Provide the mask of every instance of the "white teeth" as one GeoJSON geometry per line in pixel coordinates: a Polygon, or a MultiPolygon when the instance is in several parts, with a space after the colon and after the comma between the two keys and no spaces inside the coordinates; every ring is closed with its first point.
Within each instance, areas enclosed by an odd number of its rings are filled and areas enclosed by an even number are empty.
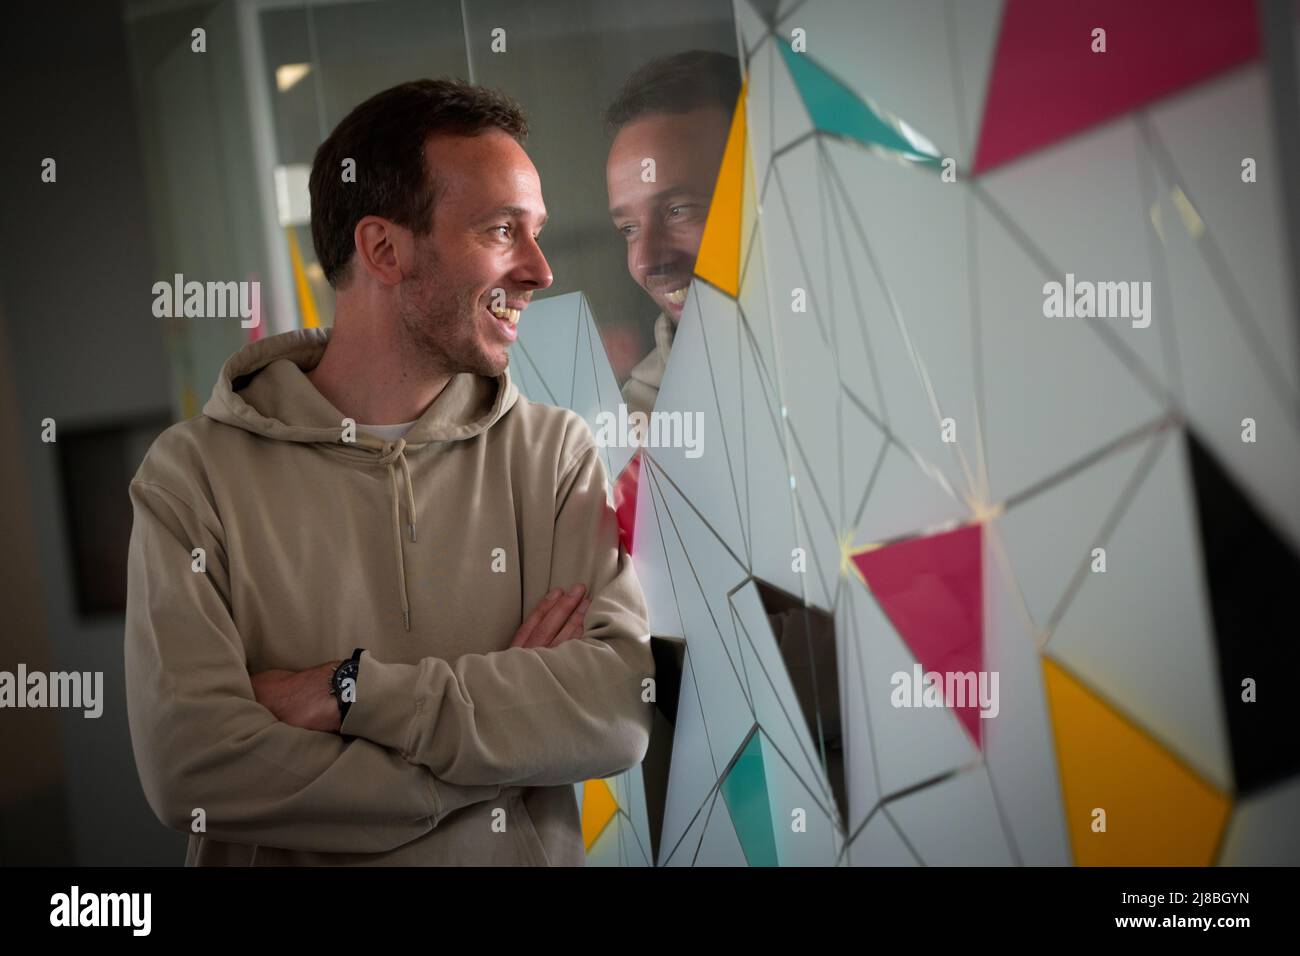
{"type": "Polygon", "coordinates": [[[681,305],[685,302],[689,288],[689,284],[675,291],[665,293],[664,296],[667,301],[676,305],[681,305]]]}
{"type": "Polygon", "coordinates": [[[521,310],[508,308],[499,309],[495,308],[489,308],[493,315],[500,319],[504,319],[512,325],[517,325],[521,315],[521,310]]]}

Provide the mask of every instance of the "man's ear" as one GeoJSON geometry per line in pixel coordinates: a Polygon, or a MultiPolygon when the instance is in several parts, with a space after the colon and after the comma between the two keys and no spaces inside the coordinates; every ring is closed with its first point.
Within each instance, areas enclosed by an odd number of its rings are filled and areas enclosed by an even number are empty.
{"type": "Polygon", "coordinates": [[[354,231],[355,256],[361,268],[383,285],[396,285],[413,272],[415,259],[414,238],[409,230],[387,219],[377,216],[367,216],[358,221],[354,231]]]}

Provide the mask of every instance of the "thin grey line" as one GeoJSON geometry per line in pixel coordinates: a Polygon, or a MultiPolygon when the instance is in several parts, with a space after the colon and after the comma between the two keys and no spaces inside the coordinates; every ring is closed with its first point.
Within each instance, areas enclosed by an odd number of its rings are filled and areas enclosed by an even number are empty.
{"type": "Polygon", "coordinates": [[[319,54],[314,23],[313,8],[310,4],[304,3],[304,9],[306,14],[309,55],[314,65],[313,74],[313,84],[314,98],[317,111],[317,120],[319,137],[322,142],[328,137],[330,130],[325,116],[325,112],[322,88],[323,64],[319,54]]]}
{"type": "MultiPolygon", "coordinates": [[[[885,297],[892,317],[903,340],[905,354],[914,367],[914,371],[922,387],[930,415],[942,416],[943,412],[938,406],[938,395],[920,354],[910,334],[899,304],[892,292],[883,270],[873,251],[865,231],[853,207],[837,167],[832,162],[831,169],[854,223],[862,249],[885,297]]],[[[964,476],[968,474],[967,464],[959,444],[954,443],[949,446],[951,462],[958,475],[964,476]]],[[[888,421],[888,411],[881,391],[882,409],[888,421]]],[[[931,467],[943,474],[939,465],[933,463],[931,467]]],[[[953,497],[957,498],[949,486],[948,491],[953,497]]],[[[950,483],[944,474],[945,487],[950,483]]],[[[936,417],[934,424],[939,426],[940,422],[936,417]]]]}
{"type": "Polygon", "coordinates": [[[792,240],[795,246],[800,266],[800,274],[809,287],[807,293],[812,306],[812,312],[824,345],[830,350],[830,342],[823,326],[814,283],[815,277],[805,261],[802,244],[799,240],[795,217],[792,213],[781,175],[777,170],[776,181],[790,228],[792,240]]]}
{"type": "MultiPolygon", "coordinates": [[[[1215,237],[1215,232],[1207,224],[1195,243],[1202,251],[1202,258],[1231,313],[1277,399],[1294,420],[1300,420],[1300,399],[1291,388],[1240,286],[1237,282],[1215,237]]],[[[1153,127],[1149,129],[1151,152],[1163,169],[1166,178],[1181,189],[1195,209],[1199,209],[1171,154],[1167,150],[1157,131],[1153,127]]]]}
{"type": "MultiPolygon", "coordinates": [[[[1147,115],[1143,111],[1134,118],[1140,136],[1136,143],[1136,162],[1143,205],[1142,213],[1147,213],[1160,199],[1160,191],[1154,179],[1149,150],[1149,133],[1147,115]]],[[[1169,280],[1167,256],[1162,242],[1146,216],[1141,216],[1141,227],[1146,239],[1154,273],[1153,279],[1170,316],[1174,316],[1172,286],[1169,280]]],[[[1175,396],[1185,406],[1185,396],[1181,366],[1177,344],[1176,325],[1172,320],[1158,325],[1167,375],[1171,381],[1175,396]]]]}
{"type": "MultiPolygon", "coordinates": [[[[1117,526],[1120,519],[1130,506],[1138,491],[1152,469],[1169,436],[1168,431],[1162,431],[1153,438],[1137,467],[1129,479],[1094,541],[1107,542],[1117,526]]],[[[1090,555],[1082,559],[1066,591],[1049,617],[1045,627],[1047,638],[1039,651],[1046,649],[1069,606],[1086,577],[1091,559],[1090,555]]]]}
{"type": "Polygon", "coordinates": [[[882,432],[885,437],[891,441],[895,440],[889,425],[878,417],[852,389],[849,385],[841,381],[840,388],[868,419],[882,432]]]}
{"type": "MultiPolygon", "coordinates": [[[[1135,378],[1161,406],[1166,407],[1177,404],[1176,400],[1162,384],[1154,379],[1144,363],[1116,335],[1108,326],[1090,322],[1084,327],[1092,330],[1110,349],[1113,355],[1135,378]]],[[[968,187],[1024,253],[1039,267],[1041,273],[1049,279],[1065,274],[1059,271],[1022,228],[1010,218],[984,189],[979,181],[971,181],[968,187]]]]}
{"type": "MultiPolygon", "coordinates": [[[[700,695],[698,670],[695,666],[692,659],[691,664],[692,682],[700,714],[701,724],[703,728],[711,763],[715,774],[717,774],[717,763],[709,732],[702,699],[700,695]]],[[[685,651],[686,655],[690,656],[689,645],[685,651]]]]}
{"type": "MultiPolygon", "coordinates": [[[[809,537],[805,551],[811,552],[818,577],[822,585],[823,591],[828,597],[832,592],[821,566],[818,556],[819,549],[814,546],[813,531],[802,506],[802,497],[796,493],[793,497],[799,517],[803,518],[803,525],[809,537]]],[[[796,522],[795,533],[798,541],[798,523],[796,522]]]]}
{"type": "MultiPolygon", "coordinates": [[[[827,316],[828,326],[831,333],[832,363],[837,381],[843,380],[838,343],[835,300],[835,284],[832,273],[833,256],[827,234],[828,207],[825,162],[825,155],[818,140],[815,161],[817,177],[819,212],[822,228],[823,257],[825,266],[829,305],[827,316]]],[[[844,441],[842,397],[838,388],[835,395],[835,423],[836,434],[835,455],[838,467],[838,506],[837,517],[842,521],[844,514],[844,441]]],[[[854,309],[856,314],[860,300],[855,285],[852,292],[856,301],[854,309]]]]}
{"type": "Polygon", "coordinates": [[[749,325],[748,317],[741,306],[740,312],[745,324],[745,329],[760,386],[760,393],[767,408],[770,419],[780,447],[784,456],[786,452],[786,446],[782,435],[783,430],[777,420],[776,411],[772,408],[770,395],[776,392],[777,388],[765,366],[753,332],[749,325]]]}
{"type": "MultiPolygon", "coordinates": [[[[645,846],[641,839],[641,836],[632,818],[628,814],[629,825],[637,847],[641,854],[642,858],[647,866],[653,867],[654,864],[646,850],[645,846]]],[[[620,813],[625,812],[620,808],[620,813]]]]}
{"type": "Polygon", "coordinates": [[[985,761],[984,766],[985,774],[997,813],[1015,865],[1020,866],[1024,865],[1018,845],[994,783],[990,766],[985,761]]]}
{"type": "Polygon", "coordinates": [[[664,859],[664,866],[672,858],[690,830],[699,815],[710,802],[714,794],[719,788],[723,780],[730,772],[739,756],[744,750],[758,729],[756,722],[750,728],[739,746],[726,765],[721,773],[717,773],[715,764],[715,780],[705,795],[703,800],[683,829],[682,833],[664,859]]]}
{"type": "MultiPolygon", "coordinates": [[[[829,772],[824,765],[819,766],[810,756],[799,738],[799,730],[791,718],[771,677],[764,664],[753,639],[746,626],[743,619],[739,619],[739,624],[746,640],[748,641],[757,663],[767,682],[786,722],[795,738],[795,742],[811,770],[815,773],[819,770],[825,775],[829,772]]],[[[799,773],[791,765],[790,770],[811,793],[811,789],[802,779],[799,773]]],[[[822,781],[818,777],[817,782],[825,797],[830,798],[830,794],[822,785],[822,781]]],[[[755,721],[759,720],[756,707],[754,709],[755,721]]],[[[773,645],[775,648],[775,640],[772,640],[773,645]]],[[[788,668],[786,672],[788,677],[788,668]]]]}
{"type": "Polygon", "coordinates": [[[884,458],[890,447],[889,441],[881,442],[880,449],[874,466],[855,514],[852,527],[856,529],[860,524],[865,508],[869,501],[871,492],[874,488],[878,476],[883,466],[884,458]]]}
{"type": "Polygon", "coordinates": [[[746,544],[748,564],[747,570],[753,574],[752,513],[752,499],[753,491],[750,480],[748,449],[748,413],[745,398],[745,386],[746,370],[744,360],[744,318],[737,300],[737,334],[736,349],[738,361],[737,366],[740,395],[742,441],[741,445],[744,486],[746,492],[744,528],[746,532],[746,544]]]}
{"type": "Polygon", "coordinates": [[[889,811],[887,806],[882,805],[881,812],[886,821],[893,827],[897,835],[920,866],[929,866],[913,845],[911,841],[889,811]]]}
{"type": "MultiPolygon", "coordinates": [[[[746,699],[752,712],[756,713],[753,701],[753,691],[749,681],[748,673],[743,654],[740,657],[743,685],[742,689],[745,693],[746,699]]],[[[737,646],[739,649],[739,631],[737,631],[735,626],[737,621],[738,613],[735,607],[729,603],[732,619],[732,625],[733,633],[737,634],[737,646]]]]}
{"type": "Polygon", "coordinates": [[[969,147],[969,119],[966,112],[964,99],[961,94],[961,87],[959,78],[961,74],[959,49],[955,41],[957,31],[953,18],[953,9],[951,0],[945,0],[944,7],[945,34],[947,42],[950,67],[951,90],[958,120],[958,148],[964,157],[969,156],[971,151],[969,147]]]}
{"type": "MultiPolygon", "coordinates": [[[[862,696],[862,707],[868,734],[868,741],[877,800],[876,805],[880,804],[881,777],[877,749],[870,712],[868,688],[863,661],[863,650],[860,637],[861,631],[856,614],[856,607],[846,587],[844,592],[846,596],[846,603],[852,626],[850,634],[846,635],[846,644],[851,643],[857,666],[857,670],[862,696]]],[[[874,595],[867,589],[867,596],[874,601],[874,595]]],[[[871,817],[869,812],[862,825],[871,817]]],[[[849,815],[846,810],[846,822],[849,815]]]]}
{"type": "Polygon", "coordinates": [[[976,232],[976,222],[973,198],[969,190],[963,190],[963,211],[966,228],[968,296],[971,324],[977,436],[977,447],[980,487],[976,489],[981,498],[990,495],[990,482],[988,474],[988,458],[985,435],[987,419],[985,369],[983,358],[984,343],[983,337],[978,239],[976,232]]]}
{"type": "Polygon", "coordinates": [[[806,4],[807,0],[798,0],[782,15],[776,18],[775,25],[779,25],[785,21],[804,5],[806,4]]]}
{"type": "Polygon", "coordinates": [[[532,368],[535,375],[538,381],[550,399],[552,405],[560,405],[555,395],[550,389],[545,377],[541,374],[540,370],[531,357],[526,347],[522,342],[516,342],[517,349],[521,352],[532,368]]]}
{"type": "Polygon", "coordinates": [[[617,829],[618,851],[620,865],[625,867],[629,865],[623,838],[623,828],[621,816],[616,812],[614,819],[617,829]]]}
{"type": "Polygon", "coordinates": [[[882,796],[880,802],[882,806],[889,804],[916,794],[921,790],[928,789],[948,781],[970,770],[972,765],[965,765],[939,773],[887,795],[882,796]]]}
{"type": "MultiPolygon", "coordinates": [[[[672,509],[668,505],[665,497],[665,508],[686,560],[718,637],[719,642],[732,669],[738,685],[741,680],[740,674],[736,669],[735,664],[714,613],[706,591],[700,580],[689,551],[686,546],[674,519],[672,509]]],[[[651,472],[651,479],[657,483],[658,477],[655,473],[656,469],[651,472]]],[[[683,630],[687,629],[683,620],[683,630]]],[[[703,713],[702,700],[701,707],[703,713]]],[[[660,493],[662,498],[662,489],[660,493]]]]}
{"type": "MultiPolygon", "coordinates": [[[[742,533],[742,542],[746,551],[746,561],[740,563],[748,570],[752,562],[750,555],[749,544],[746,538],[744,522],[740,512],[739,498],[737,490],[727,437],[727,429],[718,396],[717,379],[714,373],[703,313],[696,298],[696,309],[700,322],[701,336],[704,343],[705,358],[709,369],[709,379],[719,419],[719,426],[722,433],[728,478],[732,488],[738,524],[742,533]]],[[[728,297],[728,301],[735,305],[735,301],[728,297]]],[[[738,307],[736,320],[739,324],[738,307]]],[[[741,413],[743,418],[744,411],[742,406],[741,413]]]]}
{"type": "MultiPolygon", "coordinates": [[[[648,455],[648,449],[642,448],[643,459],[655,462],[657,475],[663,477],[714,536],[739,567],[748,572],[746,564],[729,546],[723,537],[718,533],[685,493],[680,488],[657,460],[648,455]]],[[[664,504],[667,508],[666,498],[664,504]]]]}
{"type": "MultiPolygon", "coordinates": [[[[692,858],[691,867],[698,865],[699,855],[712,815],[713,810],[719,798],[720,792],[716,788],[713,793],[713,799],[710,801],[709,810],[701,830],[700,838],[692,858]]],[[[742,856],[743,854],[743,845],[742,847],[742,856]]]]}
{"type": "MultiPolygon", "coordinates": [[[[763,737],[771,748],[780,758],[792,775],[800,784],[833,828],[837,828],[837,821],[834,814],[830,813],[820,801],[817,795],[793,766],[792,762],[776,744],[768,734],[764,733],[763,737]]],[[[765,771],[765,792],[768,796],[769,808],[771,807],[771,794],[766,782],[766,769],[765,771]]],[[[762,724],[757,724],[758,729],[762,732],[762,724]]]]}
{"type": "Polygon", "coordinates": [[[476,76],[473,58],[473,49],[471,41],[466,6],[466,0],[460,0],[460,7],[464,38],[468,76],[468,82],[472,84],[476,83],[476,76]]]}
{"type": "MultiPolygon", "coordinates": [[[[659,533],[665,566],[668,571],[679,623],[682,630],[682,639],[686,641],[685,628],[686,617],[682,613],[672,570],[672,563],[668,559],[668,550],[659,515],[655,494],[657,487],[652,481],[648,473],[650,465],[643,457],[642,464],[642,471],[646,473],[645,487],[650,496],[651,505],[653,510],[657,529],[659,533]]],[[[665,501],[665,510],[667,505],[665,501]]]]}
{"type": "MultiPolygon", "coordinates": [[[[593,342],[594,323],[585,305],[585,295],[579,299],[580,313],[580,321],[588,327],[587,335],[589,356],[590,357],[598,409],[602,411],[606,409],[600,384],[600,378],[594,356],[595,346],[593,342]]],[[[609,447],[605,446],[601,451],[605,459],[606,469],[612,486],[617,477],[614,472],[609,447]]],[[[601,353],[605,355],[603,343],[596,334],[596,340],[601,342],[601,353]]],[[[606,354],[606,363],[608,359],[606,354]]]]}
{"type": "MultiPolygon", "coordinates": [[[[769,172],[775,169],[776,161],[787,153],[809,141],[817,138],[821,133],[811,121],[811,117],[809,117],[812,128],[808,131],[780,148],[774,150],[771,154],[769,162],[769,172]]],[[[774,141],[775,137],[775,130],[772,130],[774,141]]]]}
{"type": "Polygon", "coordinates": [[[813,488],[827,522],[834,531],[838,530],[838,523],[832,516],[819,487],[808,457],[804,451],[794,428],[790,428],[790,432],[794,445],[802,460],[804,469],[813,488]]]}
{"type": "MultiPolygon", "coordinates": [[[[863,300],[854,277],[854,270],[848,259],[848,243],[839,214],[839,209],[832,205],[835,216],[835,222],[841,245],[841,253],[844,257],[846,270],[855,300],[854,314],[867,356],[873,383],[882,412],[888,422],[888,411],[884,396],[881,380],[867,321],[861,310],[860,304],[863,300]]],[[[825,165],[833,176],[839,189],[842,204],[850,210],[851,215],[856,216],[839,176],[838,169],[827,159],[825,165]]],[[[859,240],[866,246],[865,231],[859,230],[859,240]]],[[[884,289],[883,277],[877,274],[877,278],[884,289]]]]}
{"type": "Polygon", "coordinates": [[[570,396],[566,406],[572,409],[576,386],[577,366],[578,362],[579,346],[583,329],[583,324],[581,320],[581,310],[579,310],[579,318],[575,328],[575,334],[573,358],[571,369],[570,396]]]}
{"type": "Polygon", "coordinates": [[[1073,477],[1081,471],[1093,466],[1108,457],[1144,439],[1173,426],[1177,420],[1165,415],[1119,436],[1097,449],[1006,499],[1004,503],[1005,509],[1009,510],[1073,477]]]}

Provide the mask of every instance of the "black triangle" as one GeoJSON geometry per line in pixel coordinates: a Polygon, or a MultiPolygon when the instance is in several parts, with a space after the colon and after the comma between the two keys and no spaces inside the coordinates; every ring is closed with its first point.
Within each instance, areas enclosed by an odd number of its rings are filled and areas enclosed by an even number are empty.
{"type": "Polygon", "coordinates": [[[810,734],[819,751],[817,757],[827,774],[841,824],[847,816],[848,808],[844,759],[835,628],[833,616],[820,609],[806,605],[802,600],[763,580],[754,577],[755,584],[810,734]]]}
{"type": "Polygon", "coordinates": [[[1222,691],[1237,793],[1246,794],[1300,772],[1300,702],[1295,699],[1296,680],[1300,675],[1300,628],[1297,624],[1297,597],[1300,593],[1300,558],[1251,501],[1213,455],[1189,429],[1187,445],[1201,533],[1205,570],[1209,588],[1222,691]],[[1243,680],[1254,679],[1256,701],[1243,702],[1243,680]]]}

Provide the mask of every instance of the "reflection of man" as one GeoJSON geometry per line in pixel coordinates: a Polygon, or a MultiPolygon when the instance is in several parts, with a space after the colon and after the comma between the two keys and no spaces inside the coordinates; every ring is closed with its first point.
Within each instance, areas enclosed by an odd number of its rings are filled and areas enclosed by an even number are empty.
{"type": "Polygon", "coordinates": [[[537,171],[522,148],[527,123],[513,101],[477,87],[427,79],[386,90],[356,108],[317,150],[311,178],[313,240],[325,275],[338,294],[334,327],[287,333],[247,345],[228,361],[202,416],[169,428],[151,448],[134,481],[125,659],[130,727],[144,793],[164,824],[191,834],[187,864],[582,864],[583,836],[572,783],[619,772],[643,759],[653,708],[642,700],[642,681],[654,673],[642,594],[608,508],[601,460],[591,432],[576,414],[519,397],[507,371],[508,351],[532,294],[552,283],[537,237],[546,218],[537,171]]]}
{"type": "Polygon", "coordinates": [[[626,240],[628,272],[662,310],[655,323],[655,349],[631,371],[622,393],[629,412],[650,412],[655,401],[701,243],[711,197],[741,85],[737,58],[716,52],[692,51],[651,61],[632,74],[606,114],[606,123],[615,133],[606,168],[610,216],[626,240]]]}
{"type": "MultiPolygon", "coordinates": [[[[741,87],[739,64],[733,56],[707,51],[691,51],[651,61],[632,74],[606,114],[606,124],[616,132],[606,165],[610,218],[626,239],[628,271],[661,309],[654,326],[656,348],[632,370],[621,392],[629,414],[653,410],[692,276],[717,175],[741,87]]],[[[828,615],[784,605],[769,612],[773,634],[814,738],[823,742],[828,775],[841,802],[844,794],[841,728],[833,621],[828,615]]],[[[627,541],[635,508],[623,481],[615,490],[627,541]]],[[[639,464],[634,458],[627,485],[634,488],[639,464]]]]}

